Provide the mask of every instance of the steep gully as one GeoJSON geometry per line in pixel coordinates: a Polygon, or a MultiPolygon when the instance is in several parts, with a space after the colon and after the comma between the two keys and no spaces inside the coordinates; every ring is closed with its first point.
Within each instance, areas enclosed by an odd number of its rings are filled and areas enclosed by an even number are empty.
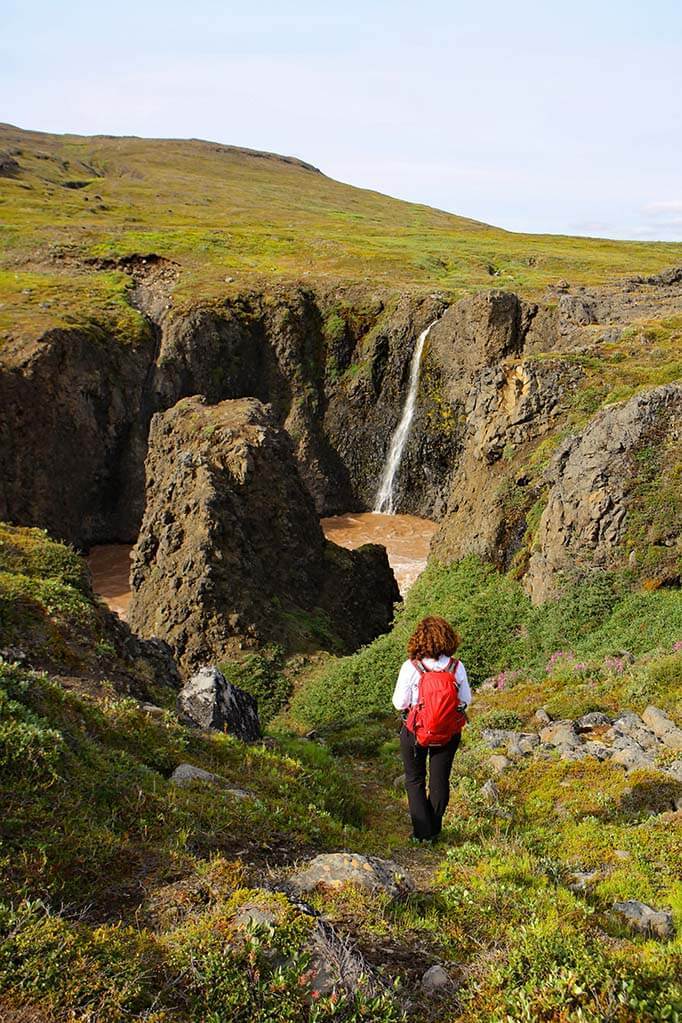
{"type": "MultiPolygon", "coordinates": [[[[373,512],[341,515],[323,518],[321,522],[326,537],[341,546],[353,549],[367,543],[378,543],[385,546],[401,592],[404,596],[426,565],[430,541],[437,527],[431,520],[396,513],[394,489],[417,403],[421,360],[425,341],[433,323],[419,334],[411,360],[408,386],[401,416],[390,443],[373,512]]],[[[88,559],[95,589],[106,601],[111,609],[125,619],[130,601],[130,545],[104,545],[93,548],[88,559]]]]}

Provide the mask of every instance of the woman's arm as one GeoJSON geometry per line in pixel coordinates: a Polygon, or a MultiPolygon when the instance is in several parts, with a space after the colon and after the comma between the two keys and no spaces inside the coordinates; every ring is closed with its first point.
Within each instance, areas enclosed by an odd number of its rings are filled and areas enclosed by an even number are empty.
{"type": "Polygon", "coordinates": [[[466,670],[460,661],[457,666],[455,677],[457,682],[459,699],[460,703],[469,706],[471,702],[472,698],[471,690],[469,684],[466,670]]]}
{"type": "Polygon", "coordinates": [[[392,700],[394,707],[399,710],[407,709],[411,705],[412,699],[412,687],[416,671],[410,661],[406,661],[402,666],[399,673],[393,695],[392,700]]]}

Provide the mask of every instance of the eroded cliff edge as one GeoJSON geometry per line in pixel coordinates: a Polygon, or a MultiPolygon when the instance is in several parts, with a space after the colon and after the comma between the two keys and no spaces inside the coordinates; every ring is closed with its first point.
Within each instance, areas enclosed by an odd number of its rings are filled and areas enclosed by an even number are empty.
{"type": "MultiPolygon", "coordinates": [[[[101,330],[53,330],[32,344],[5,348],[1,372],[0,517],[22,524],[36,524],[84,549],[94,543],[136,539],[144,513],[144,467],[151,417],[193,394],[203,394],[209,405],[250,396],[270,405],[273,422],[290,436],[296,467],[319,515],[372,507],[391,435],[400,416],[414,343],[420,331],[435,320],[423,354],[417,410],[396,483],[398,508],[441,521],[432,554],[446,562],[474,552],[523,577],[534,564],[529,586],[538,598],[553,587],[538,580],[539,564],[550,574],[560,568],[548,530],[537,531],[550,495],[554,454],[568,438],[579,437],[602,407],[679,379],[679,317],[682,312],[682,271],[634,279],[597,289],[574,288],[562,281],[535,302],[502,290],[489,290],[449,303],[443,295],[393,292],[357,286],[274,285],[179,309],[173,306],[174,265],[151,255],[119,261],[117,267],[130,276],[129,300],[144,318],[144,327],[126,346],[101,330]]],[[[664,537],[640,537],[641,552],[629,560],[663,584],[674,583],[679,524],[676,511],[664,537]]],[[[671,425],[665,444],[654,445],[658,468],[674,490],[675,428],[671,425]]],[[[611,561],[631,556],[627,531],[621,530],[611,561]]],[[[643,488],[631,487],[634,503],[643,488]]]]}

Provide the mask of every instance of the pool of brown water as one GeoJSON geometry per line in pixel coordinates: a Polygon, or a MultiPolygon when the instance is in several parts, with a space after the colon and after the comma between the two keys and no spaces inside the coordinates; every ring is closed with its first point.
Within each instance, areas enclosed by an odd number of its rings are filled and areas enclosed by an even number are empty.
{"type": "MultiPolygon", "coordinates": [[[[437,527],[432,521],[408,515],[387,515],[367,512],[346,514],[322,519],[321,523],[326,536],[338,545],[352,549],[367,543],[378,543],[385,546],[402,594],[405,594],[426,565],[430,541],[437,527]]],[[[116,544],[93,547],[87,559],[92,575],[95,592],[101,596],[112,610],[125,619],[130,598],[129,574],[131,545],[116,544]]]]}
{"type": "Polygon", "coordinates": [[[366,543],[377,543],[385,546],[403,597],[426,566],[431,539],[438,526],[432,521],[409,515],[390,515],[366,512],[346,514],[322,519],[321,523],[326,537],[341,546],[355,548],[366,543]]]}

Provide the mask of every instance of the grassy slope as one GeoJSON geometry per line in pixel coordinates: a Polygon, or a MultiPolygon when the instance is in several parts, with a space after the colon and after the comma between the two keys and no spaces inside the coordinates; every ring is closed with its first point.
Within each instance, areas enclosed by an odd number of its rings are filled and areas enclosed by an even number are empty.
{"type": "Polygon", "coordinates": [[[645,243],[511,233],[457,216],[340,183],[298,163],[206,142],[102,137],[55,136],[0,126],[0,149],[13,153],[21,168],[15,177],[0,178],[0,332],[18,338],[60,323],[78,323],[95,315],[124,337],[137,328],[124,301],[124,275],[111,272],[94,273],[81,265],[81,259],[154,252],[181,263],[175,303],[220,296],[263,279],[277,278],[364,282],[402,290],[439,288],[452,296],[470,288],[496,286],[532,293],[564,277],[575,283],[600,283],[628,273],[653,272],[682,261],[681,244],[645,243]]]}
{"type": "MultiPolygon", "coordinates": [[[[626,774],[608,764],[537,760],[516,766],[499,780],[499,804],[487,802],[481,789],[489,774],[481,726],[522,727],[542,702],[556,715],[657,703],[679,716],[682,652],[671,647],[680,627],[680,600],[661,592],[631,598],[599,583],[535,618],[513,583],[472,562],[431,576],[416,589],[394,637],[343,663],[360,665],[356,683],[387,702],[387,672],[394,677],[406,628],[432,599],[463,623],[467,664],[481,674],[489,664],[509,668],[503,690],[480,695],[455,769],[452,799],[440,848],[406,848],[406,807],[391,780],[400,769],[394,728],[364,705],[351,735],[336,745],[356,752],[352,758],[276,732],[262,745],[247,747],[225,735],[201,735],[179,725],[172,712],[153,718],[128,697],[65,690],[60,681],[0,663],[0,1016],[51,1023],[216,1023],[225,1019],[255,1023],[343,1020],[397,1023],[402,1013],[388,1004],[310,1003],[305,977],[309,959],[300,953],[311,921],[261,888],[265,879],[285,876],[292,861],[315,850],[345,848],[396,857],[417,879],[419,891],[402,904],[350,891],[314,895],[312,901],[387,978],[403,978],[398,1004],[405,1008],[421,972],[434,961],[446,961],[462,983],[455,998],[413,1007],[410,1017],[436,1023],[509,1023],[524,1020],[572,1023],[680,1021],[680,936],[666,944],[630,936],[609,912],[613,900],[636,898],[673,909],[677,926],[682,905],[679,818],[666,811],[682,786],[657,773],[626,774]],[[253,792],[255,800],[240,801],[208,785],[176,790],[166,779],[182,760],[200,765],[253,792]],[[278,909],[279,924],[245,943],[233,928],[238,907],[253,900],[278,909]],[[582,869],[598,871],[587,892],[571,891],[571,874],[582,869]],[[565,656],[546,667],[543,656],[556,645],[582,656],[582,666],[565,656]],[[628,646],[638,657],[630,664],[611,662],[604,656],[628,646]]],[[[28,530],[26,542],[6,565],[6,573],[80,582],[75,557],[28,530]]],[[[352,717],[355,694],[337,694],[337,713],[352,717]]]]}

